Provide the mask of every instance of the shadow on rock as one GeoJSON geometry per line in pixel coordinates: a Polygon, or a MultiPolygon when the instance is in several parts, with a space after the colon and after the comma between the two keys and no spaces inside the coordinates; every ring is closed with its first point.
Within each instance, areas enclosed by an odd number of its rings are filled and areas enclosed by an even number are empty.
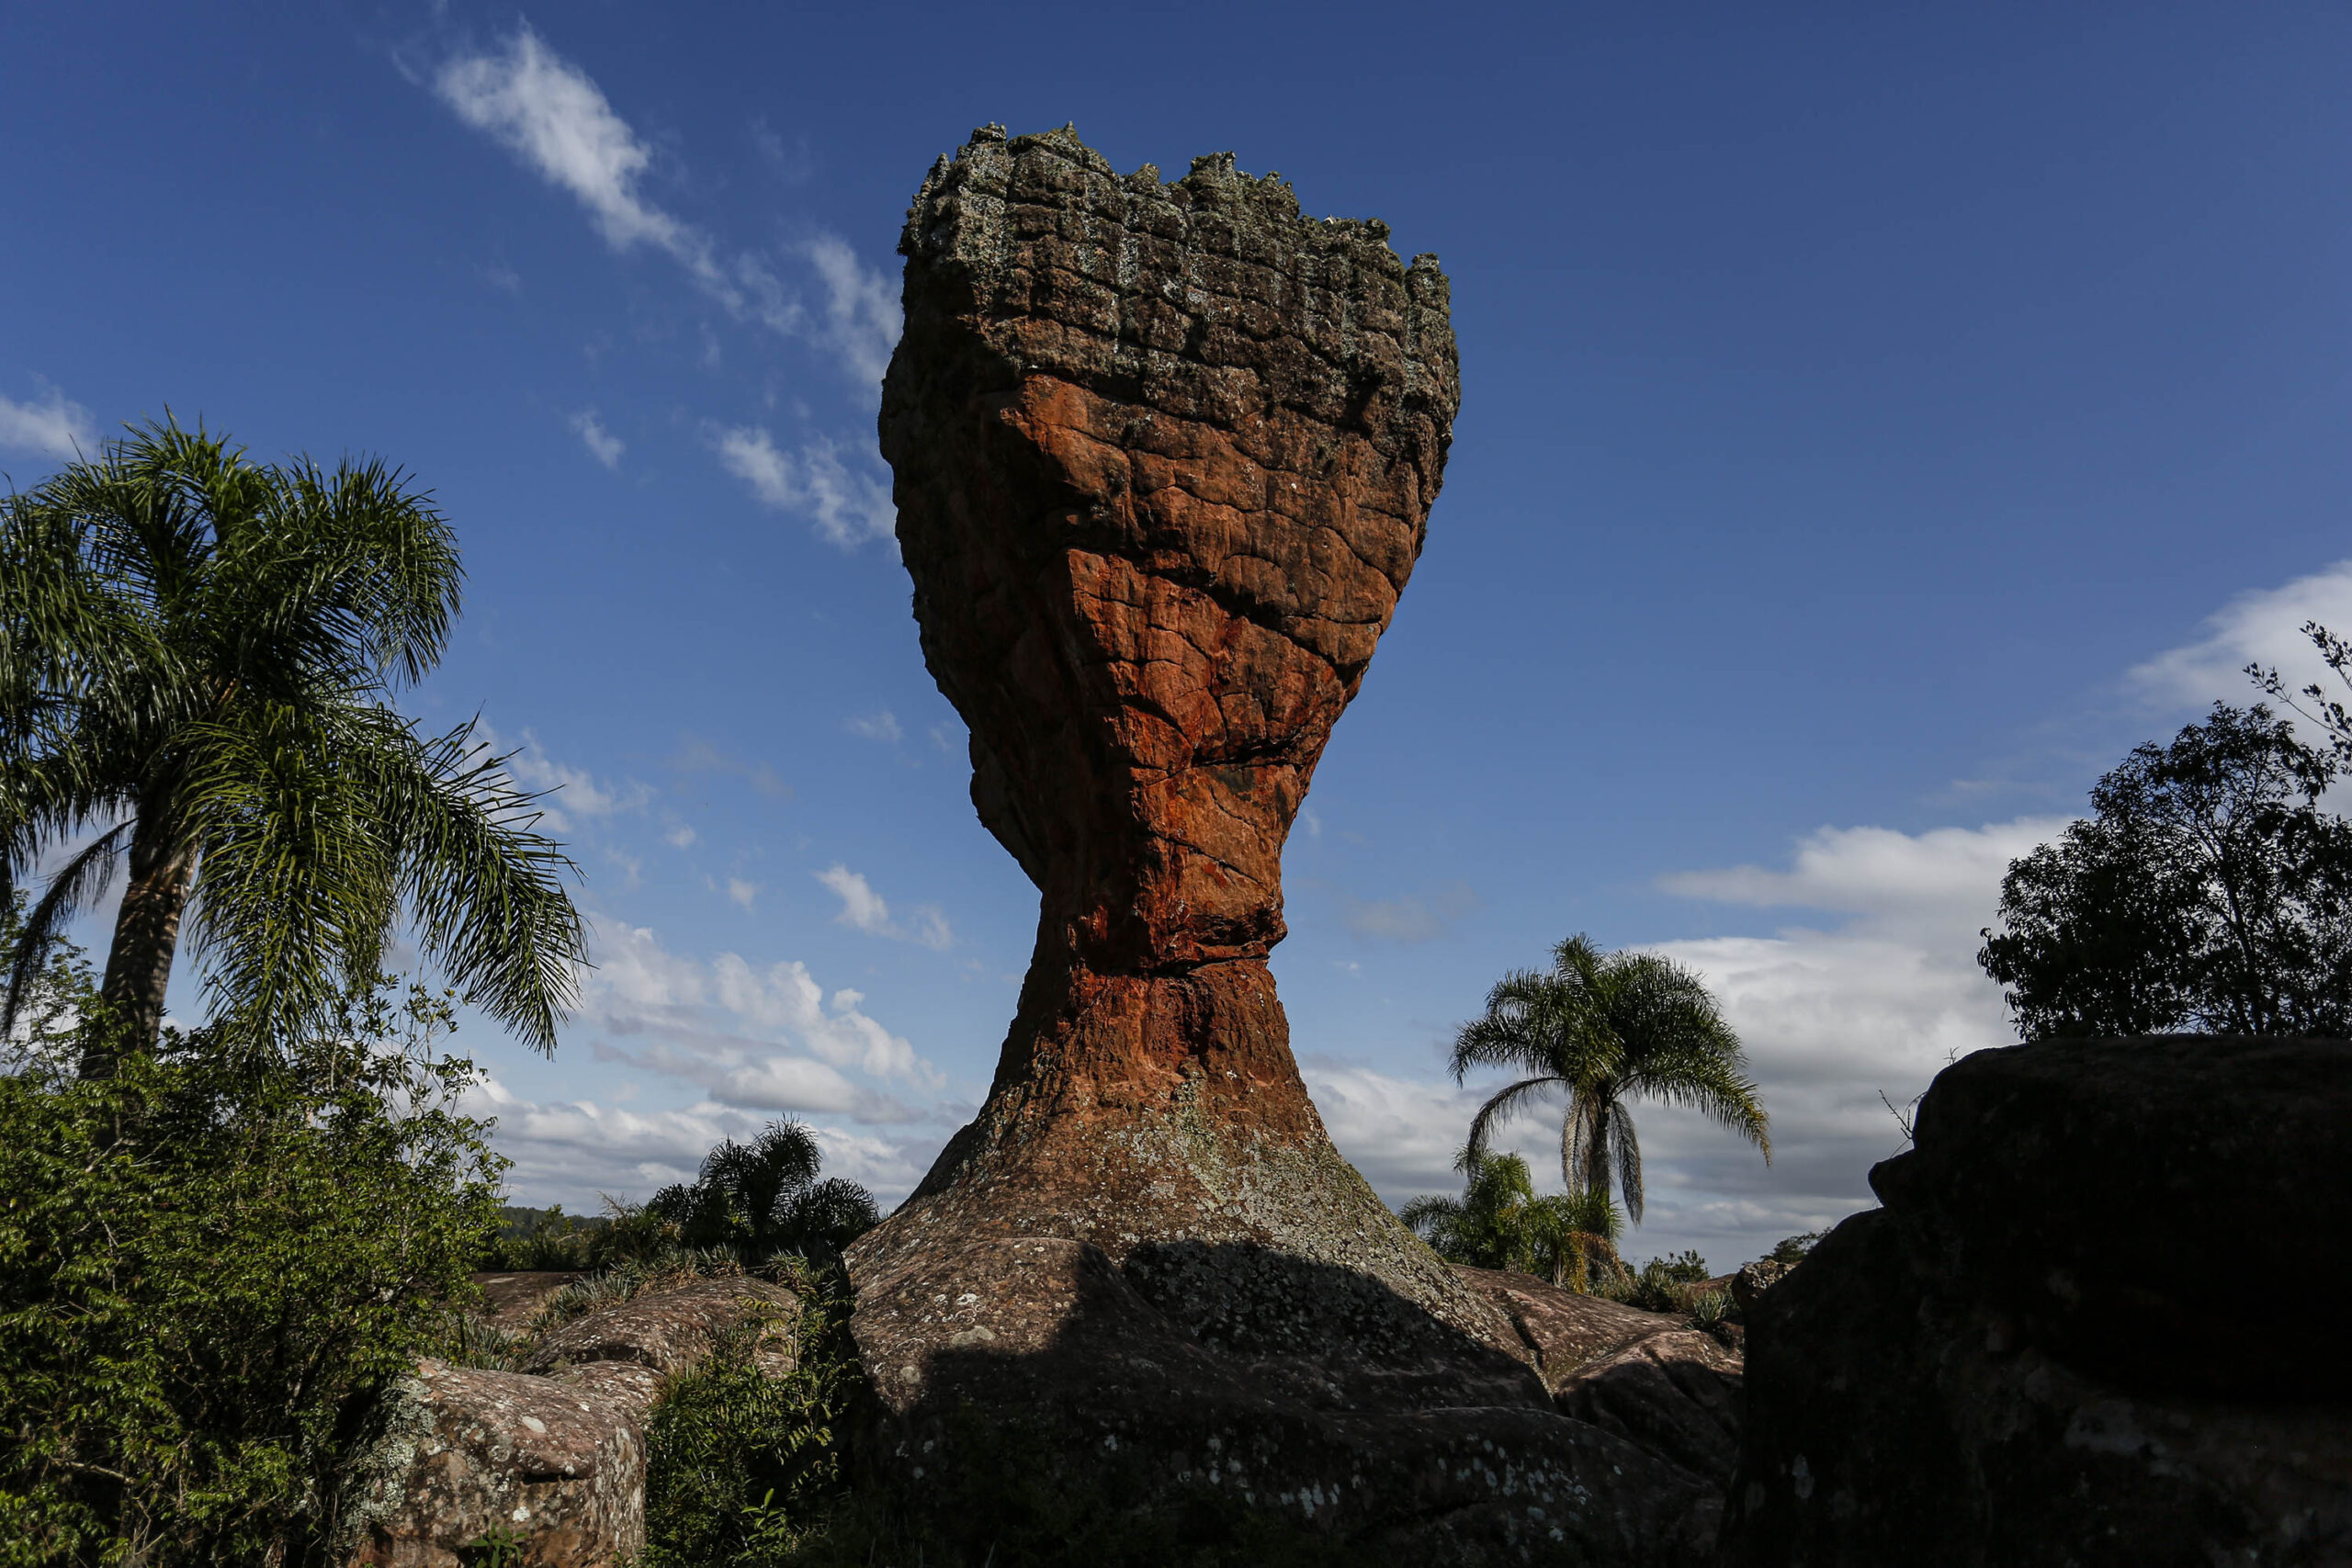
{"type": "MultiPolygon", "coordinates": [[[[1550,1382],[1527,1359],[1459,1332],[1363,1275],[1246,1245],[1168,1244],[1138,1249],[1124,1269],[1091,1244],[1036,1236],[971,1242],[863,1286],[851,1328],[879,1399],[864,1461],[978,1558],[1018,1536],[1127,1536],[1173,1554],[1129,1561],[1188,1561],[1183,1552],[1224,1545],[1347,1562],[1381,1550],[1420,1562],[1667,1563],[1702,1561],[1711,1545],[1732,1439],[1657,1444],[1660,1431],[1691,1432],[1729,1418],[1738,1367],[1712,1344],[1686,1376],[1715,1384],[1696,1402],[1675,1381],[1679,1324],[1626,1309],[1600,1347],[1597,1376],[1564,1365],[1550,1382]],[[1659,1403],[1692,1409],[1660,1421],[1659,1403]],[[1612,1408],[1643,1414],[1611,1425],[1612,1408]]],[[[1487,1276],[1531,1300],[1581,1301],[1525,1276],[1487,1276]]]]}
{"type": "Polygon", "coordinates": [[[1749,1311],[1747,1428],[1721,1560],[1732,1567],[1906,1563],[1921,1568],[2208,1568],[2220,1564],[2334,1564],[2352,1561],[2352,1410],[2345,1403],[2351,1357],[2311,1303],[2334,1303],[2352,1266],[2352,1044],[2333,1041],[2159,1037],[2120,1041],[2060,1041],[1974,1054],[1940,1075],[1921,1106],[1916,1148],[1872,1171],[1884,1208],[1849,1218],[1749,1311]]]}

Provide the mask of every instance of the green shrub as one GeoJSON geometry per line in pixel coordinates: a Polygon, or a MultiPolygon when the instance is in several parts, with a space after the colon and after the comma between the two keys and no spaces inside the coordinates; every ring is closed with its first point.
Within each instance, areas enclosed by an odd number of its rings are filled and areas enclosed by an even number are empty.
{"type": "Polygon", "coordinates": [[[1690,1287],[1712,1278],[1705,1261],[1695,1250],[1649,1260],[1638,1272],[1627,1272],[1622,1279],[1599,1292],[1622,1303],[1653,1313],[1686,1314],[1693,1298],[1690,1287]]]}
{"type": "Polygon", "coordinates": [[[711,1357],[668,1388],[648,1425],[647,1550],[639,1568],[763,1568],[792,1562],[822,1533],[826,1514],[841,1485],[841,1427],[854,1374],[845,1335],[846,1307],[835,1291],[805,1273],[794,1277],[803,1301],[797,1320],[786,1324],[775,1314],[756,1314],[721,1338],[711,1357]],[[791,1375],[771,1379],[758,1364],[762,1348],[783,1348],[782,1340],[795,1358],[791,1375]]]}
{"type": "Polygon", "coordinates": [[[1777,1244],[1766,1256],[1766,1261],[1792,1265],[1804,1259],[1826,1233],[1815,1231],[1786,1238],[1777,1244]]]}
{"type": "Polygon", "coordinates": [[[403,1008],[385,982],[346,1003],[334,1041],[303,1049],[298,1061],[240,1048],[219,1031],[167,1032],[156,1054],[127,1053],[112,1079],[75,1082],[37,1053],[0,1080],[0,1566],[302,1562],[322,1534],[334,1465],[372,1393],[436,1339],[471,1290],[466,1274],[494,1220],[500,1161],[485,1146],[485,1124],[456,1113],[452,1099],[474,1077],[469,1062],[432,1055],[432,1038],[450,1021],[447,1003],[413,990],[403,1008]]]}
{"type": "Polygon", "coordinates": [[[596,1258],[599,1242],[610,1226],[609,1220],[567,1216],[560,1204],[546,1210],[507,1206],[499,1211],[499,1228],[479,1258],[479,1267],[488,1271],[575,1270],[592,1267],[596,1258]]]}

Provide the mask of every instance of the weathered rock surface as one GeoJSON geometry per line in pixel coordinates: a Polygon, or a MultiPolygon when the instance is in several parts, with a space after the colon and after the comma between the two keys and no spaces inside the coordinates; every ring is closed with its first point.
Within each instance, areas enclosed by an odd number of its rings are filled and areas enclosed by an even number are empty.
{"type": "MultiPolygon", "coordinates": [[[[645,1422],[667,1381],[700,1363],[721,1332],[756,1314],[788,1322],[799,1308],[797,1296],[764,1281],[736,1278],[705,1280],[603,1308],[557,1328],[536,1343],[521,1371],[479,1371],[429,1359],[386,1393],[367,1448],[345,1483],[340,1511],[344,1562],[378,1568],[458,1568],[466,1550],[497,1530],[519,1540],[509,1563],[578,1568],[623,1563],[644,1548],[645,1422]]],[[[773,1376],[791,1370],[790,1339],[780,1336],[763,1342],[757,1356],[773,1376]]]]}
{"type": "Polygon", "coordinates": [[[971,1412],[1030,1423],[1080,1485],[1112,1461],[1167,1494],[1204,1487],[1338,1538],[1442,1560],[1668,1562],[1702,1549],[1713,1525],[1699,1442],[1655,1455],[1626,1432],[1567,1416],[1506,1310],[1412,1237],[1332,1147],[1298,1074],[1266,958],[1283,933],[1279,855],[1331,729],[1357,689],[1420,550],[1459,396],[1446,282],[1432,256],[1400,262],[1382,224],[1305,218],[1289,186],[1209,156],[1172,184],[1149,166],[1124,177],[1069,131],[1014,138],[988,127],[924,181],[904,231],[906,328],[886,379],[880,422],[927,665],[970,728],[974,805],[1042,894],[1036,948],[988,1100],[901,1208],[852,1250],[853,1335],[880,1397],[878,1447],[910,1478],[954,1465],[954,1427],[971,1412]]]}
{"type": "Polygon", "coordinates": [[[1116,1259],[1158,1246],[1262,1245],[1358,1271],[1474,1333],[1497,1326],[1333,1152],[1297,1073],[1265,956],[1283,934],[1279,854],[1328,737],[1356,689],[1420,549],[1459,395],[1445,281],[1432,257],[1400,263],[1381,224],[1305,219],[1289,186],[1206,157],[1172,185],[1149,168],[1123,178],[1069,131],[1010,139],[989,127],[924,182],[904,233],[907,325],[886,381],[880,425],[927,663],[970,728],[976,807],[1042,892],[1037,945],[989,1100],[907,1203],[857,1251],[865,1276],[943,1237],[1040,1235],[1091,1240],[1116,1259]]]}
{"type": "Polygon", "coordinates": [[[1920,1108],[1917,1147],[1871,1173],[1885,1207],[1848,1219],[1749,1309],[1748,1424],[1721,1558],[1725,1564],[2079,1565],[2333,1564],[2352,1561],[2352,1354],[2326,1325],[2352,1262],[2352,1047],[2340,1042],[2166,1037],[2060,1042],[1975,1054],[1941,1074],[1920,1108]]]}
{"type": "Polygon", "coordinates": [[[470,1277],[483,1293],[482,1320],[494,1328],[512,1333],[526,1330],[548,1298],[566,1285],[587,1276],[581,1270],[479,1271],[470,1277]]]}

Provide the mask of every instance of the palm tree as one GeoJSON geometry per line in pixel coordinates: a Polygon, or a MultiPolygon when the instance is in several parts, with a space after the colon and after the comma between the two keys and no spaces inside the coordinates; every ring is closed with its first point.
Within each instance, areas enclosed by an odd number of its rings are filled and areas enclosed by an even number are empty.
{"type": "Polygon", "coordinates": [[[1527,1163],[1518,1155],[1475,1154],[1466,1147],[1456,1157],[1455,1168],[1466,1177],[1463,1197],[1424,1196],[1411,1201],[1399,1213],[1400,1219],[1447,1260],[1476,1267],[1530,1272],[1581,1292],[1589,1289],[1594,1265],[1614,1275],[1623,1271],[1613,1247],[1623,1221],[1606,1190],[1543,1197],[1536,1195],[1527,1163]]]}
{"type": "Polygon", "coordinates": [[[1614,1182],[1634,1224],[1642,1220],[1645,1195],[1640,1149],[1628,1100],[1645,1098],[1695,1109],[1756,1145],[1770,1163],[1768,1120],[1754,1082],[1745,1076],[1746,1053],[1698,976],[1664,956],[1632,953],[1604,953],[1581,933],[1557,944],[1552,972],[1513,972],[1491,989],[1484,1016],[1461,1028],[1449,1064],[1458,1083],[1476,1067],[1501,1066],[1524,1075],[1487,1099],[1472,1122],[1465,1156],[1485,1156],[1493,1131],[1501,1122],[1556,1094],[1566,1099],[1560,1145],[1563,1177],[1571,1193],[1606,1194],[1614,1182]]]}
{"type": "Polygon", "coordinates": [[[855,1239],[878,1223],[878,1213],[869,1191],[846,1179],[819,1179],[822,1151],[811,1129],[795,1120],[772,1122],[747,1145],[726,1139],[705,1157],[696,1182],[665,1187],[645,1204],[645,1211],[692,1247],[731,1246],[752,1261],[789,1251],[820,1262],[834,1260],[855,1239]]]}
{"type": "Polygon", "coordinates": [[[128,880],[100,987],[109,1027],[86,1031],[82,1072],[102,1077],[123,1051],[153,1048],[185,919],[217,1016],[278,1043],[323,1025],[338,998],[374,976],[390,929],[404,916],[418,943],[466,998],[545,1052],[575,996],[583,931],[562,879],[577,868],[537,827],[534,802],[475,741],[471,724],[429,738],[386,701],[436,664],[458,608],[462,574],[453,533],[425,494],[380,463],[259,465],[223,440],[166,422],[134,430],[28,491],[0,498],[0,894],[9,893],[43,851],[96,830],[51,881],[15,943],[0,1033],[9,1028],[51,940],[128,864],[128,880]]]}

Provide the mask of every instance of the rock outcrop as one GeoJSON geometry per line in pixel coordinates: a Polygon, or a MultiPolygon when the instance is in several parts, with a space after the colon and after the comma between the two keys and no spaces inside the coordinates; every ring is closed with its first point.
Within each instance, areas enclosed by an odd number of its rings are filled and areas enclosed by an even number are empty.
{"type": "MultiPolygon", "coordinates": [[[[1306,218],[1288,185],[1208,156],[1170,184],[1149,166],[1124,177],[1069,131],[1012,138],[990,126],[930,174],[904,229],[906,328],[886,379],[880,422],[926,662],[969,727],[975,807],[1041,891],[1036,948],[988,1100],[900,1209],[851,1251],[854,1340],[880,1398],[876,1451],[935,1491],[971,1416],[1024,1423],[1077,1484],[1116,1468],[1134,1508],[1204,1494],[1283,1517],[1328,1539],[1415,1551],[1419,1560],[1668,1562],[1704,1546],[1727,1442],[1650,1451],[1625,1427],[1565,1415],[1558,1378],[1494,1292],[1448,1269],[1398,1222],[1332,1146],[1299,1077],[1266,958],[1283,932],[1279,856],[1331,729],[1357,689],[1420,551],[1459,395],[1446,281],[1432,256],[1400,262],[1380,223],[1306,218]]],[[[1693,1386],[1736,1375],[1717,1351],[1674,1348],[1704,1361],[1693,1386]]]]}
{"type": "MultiPolygon", "coordinates": [[[[604,1568],[630,1562],[645,1546],[646,1420],[668,1381],[701,1363],[721,1333],[754,1315],[786,1325],[798,1314],[798,1297],[763,1280],[709,1279],[601,1308],[552,1329],[531,1345],[520,1371],[484,1371],[428,1359],[386,1392],[365,1448],[348,1473],[339,1505],[340,1560],[353,1568],[458,1568],[485,1540],[510,1538],[514,1545],[501,1560],[518,1568],[604,1568]]],[[[754,1356],[768,1374],[780,1377],[793,1367],[790,1337],[764,1336],[754,1356]]]]}
{"type": "Polygon", "coordinates": [[[2064,1041],[1976,1054],[1941,1074],[1919,1109],[1916,1148],[1872,1171],[1883,1208],[1849,1218],[1749,1307],[1748,1420],[1722,1560],[1727,1565],[1916,1563],[1921,1568],[2339,1563],[2352,1560],[2352,1357],[2331,1318],[2352,1265],[2352,1045],[2342,1042],[2161,1037],[2121,1041],[2064,1041]]]}

